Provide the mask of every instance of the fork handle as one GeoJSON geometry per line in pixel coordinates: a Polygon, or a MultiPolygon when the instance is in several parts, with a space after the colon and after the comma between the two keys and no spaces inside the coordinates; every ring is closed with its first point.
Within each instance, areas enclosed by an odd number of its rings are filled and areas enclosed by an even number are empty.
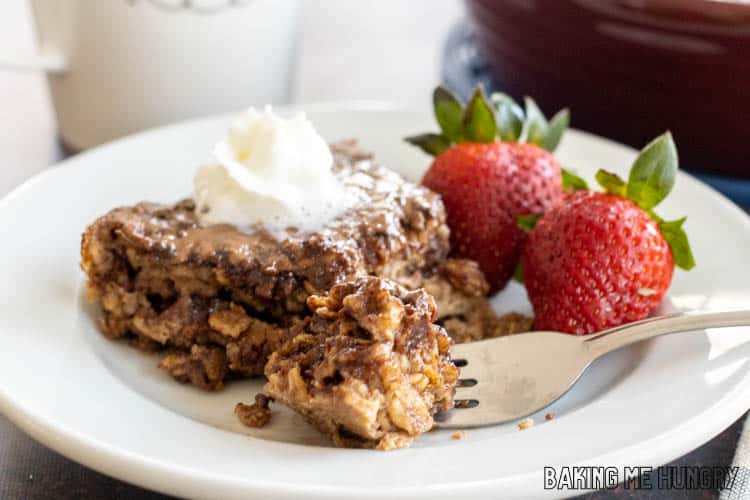
{"type": "Polygon", "coordinates": [[[595,358],[624,346],[650,338],[673,333],[711,328],[742,326],[750,326],[750,310],[736,310],[721,312],[709,312],[695,311],[673,314],[651,318],[609,329],[594,335],[586,337],[583,341],[595,358]]]}

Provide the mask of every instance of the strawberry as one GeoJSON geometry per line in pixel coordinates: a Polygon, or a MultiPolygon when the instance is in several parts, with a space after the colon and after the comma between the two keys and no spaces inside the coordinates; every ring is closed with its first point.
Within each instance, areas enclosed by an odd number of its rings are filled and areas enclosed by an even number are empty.
{"type": "Polygon", "coordinates": [[[665,133],[645,147],[631,168],[628,183],[611,173],[599,171],[595,177],[607,192],[580,190],[566,196],[562,202],[549,209],[536,223],[529,235],[523,258],[525,284],[529,298],[534,308],[536,329],[561,331],[576,334],[588,334],[646,317],[658,306],[671,283],[674,265],[688,270],[695,265],[686,234],[682,228],[685,218],[670,222],[660,219],[652,209],[667,196],[674,184],[677,167],[677,152],[670,133],[665,133]]]}
{"type": "Polygon", "coordinates": [[[405,139],[436,157],[422,180],[423,185],[441,194],[447,213],[447,222],[451,230],[452,253],[457,257],[476,260],[494,291],[503,288],[516,269],[527,235],[516,225],[516,216],[541,213],[562,199],[563,185],[560,166],[551,153],[559,142],[569,120],[568,110],[561,111],[549,123],[531,98],[526,98],[526,112],[506,95],[493,94],[491,103],[485,98],[483,90],[479,86],[465,107],[446,89],[438,86],[433,97],[435,115],[441,129],[441,134],[423,134],[405,139]]]}
{"type": "Polygon", "coordinates": [[[422,180],[425,186],[441,194],[447,213],[447,222],[451,230],[452,251],[457,257],[474,259],[483,271],[493,291],[502,288],[515,271],[527,235],[514,222],[517,215],[541,212],[561,199],[560,167],[550,154],[533,145],[496,142],[492,143],[463,143],[450,148],[436,158],[422,180]]]}

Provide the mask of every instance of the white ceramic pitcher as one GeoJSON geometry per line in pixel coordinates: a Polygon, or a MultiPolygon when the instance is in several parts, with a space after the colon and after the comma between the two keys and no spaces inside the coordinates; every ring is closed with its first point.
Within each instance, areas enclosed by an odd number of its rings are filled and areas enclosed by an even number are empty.
{"type": "MultiPolygon", "coordinates": [[[[81,150],[142,129],[190,117],[241,109],[249,105],[284,104],[289,98],[301,0],[30,0],[39,41],[39,54],[30,56],[0,53],[0,69],[46,71],[60,135],[64,145],[74,150],[81,150]]],[[[0,24],[13,21],[4,18],[0,24]]]]}

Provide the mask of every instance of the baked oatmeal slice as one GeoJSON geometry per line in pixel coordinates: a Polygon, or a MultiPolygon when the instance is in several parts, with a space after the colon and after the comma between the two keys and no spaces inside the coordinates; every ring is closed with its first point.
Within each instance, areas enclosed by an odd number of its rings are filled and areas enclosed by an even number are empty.
{"type": "Polygon", "coordinates": [[[331,437],[336,446],[387,449],[408,447],[414,438],[432,428],[434,415],[438,410],[451,408],[459,371],[450,359],[451,341],[444,329],[435,323],[436,309],[434,299],[423,290],[408,291],[390,280],[366,277],[332,287],[327,296],[310,296],[308,306],[315,313],[303,323],[292,329],[292,335],[270,358],[264,370],[268,381],[264,389],[266,394],[303,415],[320,430],[331,437]]]}
{"type": "Polygon", "coordinates": [[[179,380],[210,390],[221,389],[226,378],[260,376],[269,355],[283,342],[290,326],[310,314],[305,303],[309,295],[326,293],[333,285],[369,274],[391,279],[410,289],[425,287],[435,298],[440,322],[457,342],[499,335],[519,328],[497,319],[485,297],[488,287],[480,270],[473,261],[448,259],[449,235],[443,203],[436,193],[408,181],[378,164],[351,140],[331,146],[335,161],[334,170],[343,182],[360,193],[361,203],[312,234],[293,231],[281,238],[260,228],[238,229],[228,225],[200,226],[192,199],[169,205],[146,203],[114,209],[91,224],[82,235],[81,267],[87,273],[89,298],[102,306],[101,329],[107,337],[129,339],[136,348],[149,351],[166,350],[167,354],[160,366],[179,380]]]}
{"type": "Polygon", "coordinates": [[[89,298],[102,306],[101,330],[109,337],[130,339],[141,349],[170,351],[161,366],[180,380],[208,389],[219,389],[225,377],[260,376],[267,359],[297,317],[307,315],[306,300],[310,295],[326,293],[333,285],[365,275],[375,275],[418,284],[447,256],[449,232],[440,196],[379,165],[352,141],[331,145],[335,161],[333,170],[345,186],[355,192],[360,202],[315,232],[303,232],[290,228],[283,234],[273,234],[261,227],[239,229],[225,224],[201,226],[193,200],[184,200],[170,206],[145,203],[114,209],[91,224],[82,236],[81,265],[87,275],[89,298]]]}

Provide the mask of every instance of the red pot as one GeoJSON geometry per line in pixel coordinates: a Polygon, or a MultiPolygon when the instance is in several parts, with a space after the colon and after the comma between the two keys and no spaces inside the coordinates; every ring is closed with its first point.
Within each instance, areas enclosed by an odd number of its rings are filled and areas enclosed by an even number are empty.
{"type": "Polygon", "coordinates": [[[725,0],[467,0],[468,9],[496,87],[518,98],[526,94],[533,96],[547,112],[570,106],[574,125],[639,147],[666,129],[671,129],[678,144],[683,166],[697,170],[750,178],[750,4],[725,0]]]}

